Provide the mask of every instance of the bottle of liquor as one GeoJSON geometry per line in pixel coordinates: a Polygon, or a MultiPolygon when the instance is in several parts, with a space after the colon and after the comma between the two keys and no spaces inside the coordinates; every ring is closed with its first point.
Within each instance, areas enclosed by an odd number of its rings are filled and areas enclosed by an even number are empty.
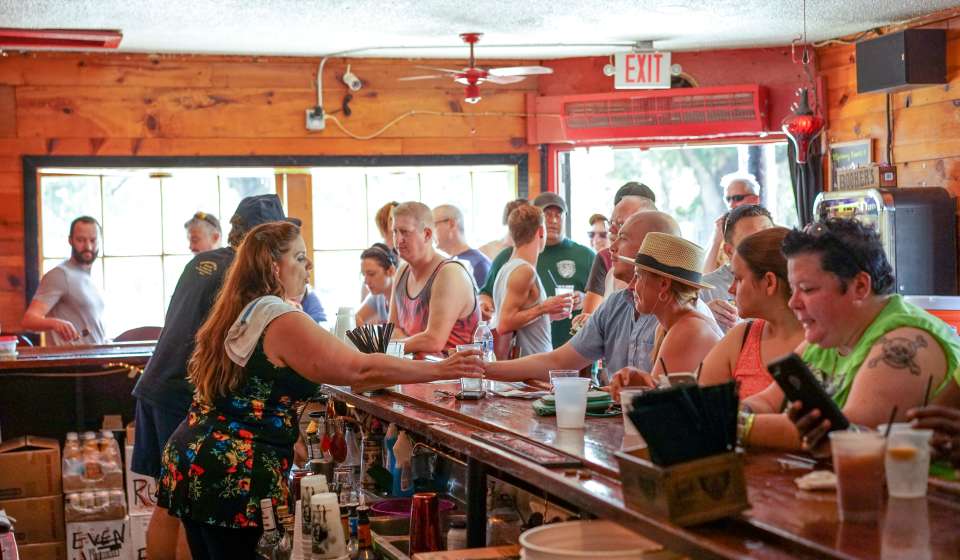
{"type": "Polygon", "coordinates": [[[256,552],[258,560],[275,560],[275,553],[282,537],[281,531],[277,527],[272,500],[271,498],[264,498],[260,500],[263,533],[256,547],[256,552]]]}
{"type": "Polygon", "coordinates": [[[362,505],[357,508],[358,523],[357,530],[357,550],[355,554],[351,556],[352,560],[378,560],[380,557],[374,548],[371,532],[369,518],[369,506],[362,505]]]}

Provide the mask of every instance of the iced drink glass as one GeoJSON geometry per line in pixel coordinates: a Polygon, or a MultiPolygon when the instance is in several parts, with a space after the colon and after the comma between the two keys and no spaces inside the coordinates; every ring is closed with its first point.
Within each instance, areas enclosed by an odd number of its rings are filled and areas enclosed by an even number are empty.
{"type": "Polygon", "coordinates": [[[884,473],[884,457],[885,441],[882,434],[875,432],[834,431],[829,434],[834,468],[837,478],[838,503],[840,519],[845,522],[869,522],[876,521],[881,507],[884,473]]]}
{"type": "Polygon", "coordinates": [[[562,377],[553,379],[557,424],[558,428],[576,429],[585,427],[585,416],[587,401],[587,395],[590,379],[578,377],[562,377]]]}
{"type": "Polygon", "coordinates": [[[885,456],[885,466],[887,485],[890,496],[894,498],[918,498],[926,495],[930,459],[929,442],[933,434],[932,430],[906,429],[899,429],[895,426],[888,437],[885,456]]]}
{"type": "Polygon", "coordinates": [[[620,400],[623,418],[624,428],[624,433],[622,445],[623,448],[640,447],[646,447],[645,441],[628,416],[632,410],[633,398],[647,391],[644,389],[625,389],[620,391],[620,400]]]}

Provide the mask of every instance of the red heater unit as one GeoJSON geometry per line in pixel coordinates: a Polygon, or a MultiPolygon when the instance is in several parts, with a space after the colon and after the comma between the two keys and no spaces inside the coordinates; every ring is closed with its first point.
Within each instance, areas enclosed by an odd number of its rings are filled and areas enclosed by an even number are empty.
{"type": "Polygon", "coordinates": [[[532,144],[553,143],[590,144],[615,141],[684,139],[746,135],[754,135],[767,131],[768,111],[767,89],[758,85],[739,85],[698,88],[620,92],[584,95],[528,97],[528,110],[536,116],[528,120],[528,142],[532,144]]]}
{"type": "Polygon", "coordinates": [[[55,50],[70,49],[117,49],[122,39],[122,32],[115,30],[87,30],[65,29],[28,29],[0,28],[0,49],[51,49],[55,50]]]}

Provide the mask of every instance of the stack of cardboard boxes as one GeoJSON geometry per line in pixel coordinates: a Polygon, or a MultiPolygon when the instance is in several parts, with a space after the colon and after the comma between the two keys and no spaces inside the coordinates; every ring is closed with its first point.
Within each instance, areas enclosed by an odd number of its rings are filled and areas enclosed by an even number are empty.
{"type": "Polygon", "coordinates": [[[52,439],[25,436],[0,443],[0,509],[4,509],[9,516],[16,519],[14,532],[18,545],[20,558],[32,560],[65,560],[67,556],[64,544],[64,512],[61,482],[61,463],[59,443],[52,439]]]}
{"type": "Polygon", "coordinates": [[[146,560],[146,537],[147,527],[155,505],[156,487],[156,482],[153,478],[136,473],[131,470],[134,438],[134,427],[132,423],[126,428],[125,465],[127,503],[132,534],[132,560],[146,560]]]}
{"type": "Polygon", "coordinates": [[[106,430],[99,435],[93,432],[83,433],[82,444],[76,433],[68,434],[62,455],[63,488],[66,493],[64,515],[66,522],[66,546],[69,560],[86,560],[95,559],[132,560],[132,546],[130,528],[128,524],[126,499],[123,490],[123,470],[119,447],[112,431],[106,430]]]}

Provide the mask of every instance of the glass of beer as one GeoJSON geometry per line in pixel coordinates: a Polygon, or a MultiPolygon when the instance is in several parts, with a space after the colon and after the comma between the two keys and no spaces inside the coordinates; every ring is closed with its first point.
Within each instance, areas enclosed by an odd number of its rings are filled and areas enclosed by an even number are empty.
{"type": "Polygon", "coordinates": [[[838,502],[840,519],[845,522],[873,522],[877,520],[882,501],[884,473],[884,451],[886,442],[881,433],[875,432],[834,431],[829,433],[834,469],[837,479],[838,502]]]}

